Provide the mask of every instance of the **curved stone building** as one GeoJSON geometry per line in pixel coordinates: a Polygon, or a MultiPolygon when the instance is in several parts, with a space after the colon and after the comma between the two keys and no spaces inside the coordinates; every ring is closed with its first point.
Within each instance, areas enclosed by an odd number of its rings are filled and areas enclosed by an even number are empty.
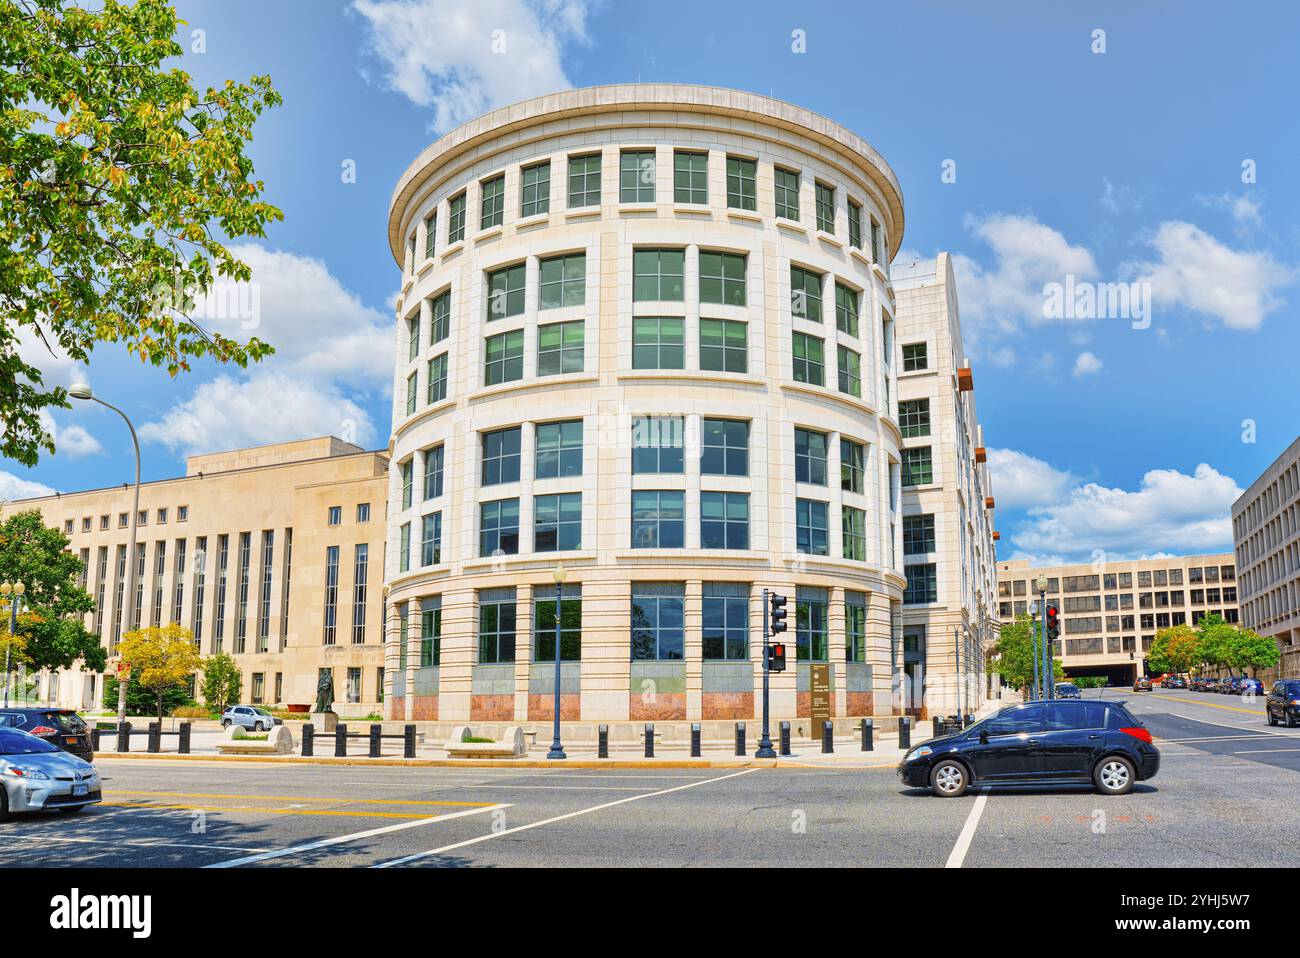
{"type": "Polygon", "coordinates": [[[832,716],[888,714],[903,591],[893,295],[887,265],[903,238],[902,192],[888,164],[866,141],[822,116],[767,97],[709,87],[651,84],[579,89],[494,110],[429,145],[401,177],[391,203],[388,240],[404,277],[398,302],[386,568],[388,713],[391,718],[539,722],[552,717],[556,608],[560,602],[562,718],[585,721],[755,719],[760,710],[763,587],[790,598],[790,669],[772,677],[773,718],[810,716],[810,665],[828,665],[832,716]]]}

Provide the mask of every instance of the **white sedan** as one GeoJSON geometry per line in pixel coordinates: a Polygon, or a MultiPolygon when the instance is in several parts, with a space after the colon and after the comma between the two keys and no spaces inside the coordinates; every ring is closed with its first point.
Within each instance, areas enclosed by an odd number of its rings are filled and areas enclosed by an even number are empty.
{"type": "Polygon", "coordinates": [[[95,766],[37,737],[13,728],[0,728],[0,821],[7,819],[12,812],[52,810],[74,812],[102,800],[102,785],[95,766]]]}

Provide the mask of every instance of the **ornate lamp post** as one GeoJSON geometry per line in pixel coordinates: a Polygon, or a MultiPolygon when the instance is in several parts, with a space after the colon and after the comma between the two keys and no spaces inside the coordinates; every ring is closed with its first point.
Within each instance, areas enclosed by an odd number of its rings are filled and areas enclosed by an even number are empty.
{"type": "Polygon", "coordinates": [[[546,758],[554,760],[562,760],[567,758],[561,742],[560,712],[561,708],[561,622],[563,585],[566,578],[566,571],[562,564],[557,564],[553,572],[553,577],[556,587],[555,599],[554,664],[554,701],[553,724],[553,742],[546,758]]]}
{"type": "Polygon", "coordinates": [[[13,583],[7,582],[0,584],[0,594],[9,601],[10,621],[10,639],[6,646],[5,654],[4,707],[8,707],[10,703],[11,665],[11,654],[12,644],[17,635],[17,618],[22,598],[25,592],[25,584],[20,581],[13,583]]]}

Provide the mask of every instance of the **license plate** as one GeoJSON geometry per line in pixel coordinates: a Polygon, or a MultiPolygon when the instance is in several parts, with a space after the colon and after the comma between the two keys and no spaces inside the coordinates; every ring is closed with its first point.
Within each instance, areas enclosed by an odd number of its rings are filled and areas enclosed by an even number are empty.
{"type": "Polygon", "coordinates": [[[75,797],[88,795],[88,785],[84,784],[77,784],[72,786],[72,795],[75,797]]]}

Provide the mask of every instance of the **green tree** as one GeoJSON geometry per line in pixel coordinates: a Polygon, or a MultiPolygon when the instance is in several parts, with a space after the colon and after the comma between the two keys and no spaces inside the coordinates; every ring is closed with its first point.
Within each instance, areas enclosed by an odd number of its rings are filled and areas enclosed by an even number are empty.
{"type": "MultiPolygon", "coordinates": [[[[996,669],[1005,681],[1014,688],[1021,690],[1031,687],[1034,678],[1035,662],[1033,635],[1033,621],[1028,615],[1020,614],[1013,623],[1003,625],[998,642],[994,645],[993,654],[997,658],[996,669]]],[[[1065,676],[1060,660],[1053,658],[1054,679],[1059,682],[1065,676]]],[[[1041,662],[1041,646],[1038,657],[1041,662]]]]}
{"type": "Polygon", "coordinates": [[[1280,651],[1274,639],[1261,636],[1252,630],[1233,627],[1231,641],[1233,664],[1242,672],[1249,668],[1253,676],[1257,676],[1258,668],[1271,668],[1277,665],[1280,658],[1280,651]]]}
{"type": "Polygon", "coordinates": [[[1200,638],[1197,631],[1186,625],[1178,625],[1158,631],[1148,653],[1148,667],[1155,672],[1169,672],[1180,673],[1188,671],[1192,665],[1201,661],[1200,638]]]}
{"type": "Polygon", "coordinates": [[[183,687],[191,676],[201,668],[202,660],[194,645],[192,633],[183,626],[174,624],[166,626],[152,626],[125,633],[118,647],[118,655],[131,669],[131,681],[135,681],[155,694],[159,721],[164,717],[164,697],[168,689],[183,687]]]}
{"type": "Polygon", "coordinates": [[[217,653],[203,662],[204,679],[202,690],[206,705],[219,712],[224,712],[226,708],[238,701],[242,686],[242,677],[234,659],[229,654],[217,653]]]}
{"type": "MultiPolygon", "coordinates": [[[[0,581],[22,581],[27,589],[23,598],[28,611],[19,617],[19,632],[28,666],[33,669],[61,669],[70,667],[79,660],[91,671],[102,671],[107,657],[97,638],[84,627],[84,614],[94,610],[94,603],[89,594],[78,584],[82,571],[81,559],[68,550],[69,540],[59,530],[45,526],[39,510],[28,510],[11,515],[0,524],[0,581]]],[[[3,627],[7,633],[9,619],[6,615],[3,627]]]]}
{"type": "Polygon", "coordinates": [[[1236,630],[1219,615],[1213,614],[1202,617],[1197,626],[1198,645],[1200,660],[1207,669],[1233,668],[1235,664],[1236,630]]]}
{"type": "Polygon", "coordinates": [[[229,80],[200,94],[185,71],[162,64],[184,53],[175,38],[181,21],[167,0],[84,4],[61,0],[6,0],[0,4],[0,413],[5,424],[0,454],[31,466],[55,443],[39,416],[49,406],[69,406],[64,388],[46,384],[39,369],[19,356],[19,335],[85,364],[98,342],[121,342],[130,354],[176,375],[201,356],[245,366],[271,350],[254,337],[245,343],[202,329],[193,317],[195,296],[210,290],[218,276],[247,281],[251,271],[222,244],[230,238],[265,235],[263,226],[283,214],[260,198],[263,188],[245,151],[258,115],[281,101],[268,76],[254,76],[244,85],[229,80]]]}
{"type": "MultiPolygon", "coordinates": [[[[133,675],[127,684],[127,715],[145,715],[157,709],[158,700],[156,692],[141,685],[137,678],[133,675]]],[[[196,704],[184,685],[169,686],[163,693],[163,708],[166,714],[172,714],[177,707],[196,704]]],[[[116,710],[118,698],[118,681],[115,675],[108,673],[105,678],[102,704],[105,709],[111,711],[116,710]]]]}

